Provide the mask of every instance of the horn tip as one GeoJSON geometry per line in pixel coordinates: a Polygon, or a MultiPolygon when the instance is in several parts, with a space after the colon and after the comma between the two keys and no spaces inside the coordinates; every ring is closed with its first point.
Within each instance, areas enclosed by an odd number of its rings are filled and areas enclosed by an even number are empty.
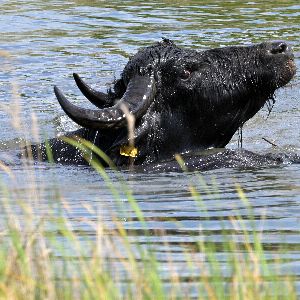
{"type": "Polygon", "coordinates": [[[59,93],[60,91],[60,90],[55,84],[54,89],[55,94],[59,93]]]}
{"type": "Polygon", "coordinates": [[[60,89],[56,86],[54,86],[54,92],[56,96],[56,97],[59,101],[60,102],[62,101],[60,100],[65,98],[64,95],[60,89]]]}

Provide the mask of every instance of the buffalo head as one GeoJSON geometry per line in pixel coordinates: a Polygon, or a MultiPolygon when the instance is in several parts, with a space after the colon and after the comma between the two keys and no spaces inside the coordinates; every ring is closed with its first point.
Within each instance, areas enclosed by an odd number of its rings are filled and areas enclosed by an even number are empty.
{"type": "MultiPolygon", "coordinates": [[[[120,148],[128,144],[127,120],[128,112],[135,117],[134,143],[138,151],[135,158],[135,164],[143,164],[170,158],[176,153],[183,153],[206,148],[226,146],[236,131],[249,119],[254,116],[267,101],[273,98],[275,90],[289,82],[295,73],[295,65],[290,47],[283,41],[269,42],[249,46],[229,47],[200,51],[179,48],[171,41],[166,39],[149,47],[141,49],[130,59],[122,73],[121,77],[107,93],[98,92],[90,87],[75,73],[74,78],[80,90],[97,108],[93,109],[80,108],[68,101],[58,87],[54,88],[56,96],[65,113],[75,122],[84,128],[73,133],[91,141],[107,153],[118,166],[128,163],[128,158],[120,153],[120,148]]],[[[62,142],[54,138],[50,143],[56,157],[60,157],[61,161],[77,161],[70,157],[77,151],[60,151],[67,146],[62,142]]]]}

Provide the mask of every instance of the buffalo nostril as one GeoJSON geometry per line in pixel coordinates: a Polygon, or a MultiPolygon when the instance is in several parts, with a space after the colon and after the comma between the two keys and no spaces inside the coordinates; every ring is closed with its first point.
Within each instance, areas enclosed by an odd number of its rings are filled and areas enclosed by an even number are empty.
{"type": "Polygon", "coordinates": [[[288,45],[284,42],[280,42],[275,44],[274,45],[273,43],[272,48],[270,52],[273,54],[277,54],[286,52],[286,51],[288,47],[288,45]]]}

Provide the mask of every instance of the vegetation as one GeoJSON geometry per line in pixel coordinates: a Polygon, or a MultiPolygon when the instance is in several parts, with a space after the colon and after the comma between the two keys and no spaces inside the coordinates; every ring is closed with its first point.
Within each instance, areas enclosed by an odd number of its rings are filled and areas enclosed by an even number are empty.
{"type": "MultiPolygon", "coordinates": [[[[224,239],[216,244],[199,231],[199,236],[205,237],[197,242],[194,247],[186,248],[184,256],[187,273],[183,274],[173,268],[175,262],[166,253],[168,269],[163,271],[160,262],[150,242],[142,245],[133,240],[126,229],[126,224],[120,216],[123,208],[120,190],[116,188],[108,174],[94,156],[91,160],[91,152],[95,152],[113,167],[108,157],[90,143],[84,141],[80,144],[73,140],[69,140],[85,153],[91,165],[103,179],[103,183],[109,187],[113,201],[119,203],[120,211],[111,216],[113,227],[99,217],[92,221],[81,216],[83,222],[91,228],[92,236],[85,236],[73,226],[69,216],[70,210],[53,178],[53,198],[44,199],[42,186],[38,186],[36,178],[38,175],[30,160],[24,160],[22,167],[30,188],[26,190],[26,196],[23,189],[8,190],[4,180],[1,183],[1,210],[5,218],[1,220],[0,243],[0,299],[162,299],[178,299],[182,298],[219,299],[297,299],[294,277],[284,277],[271,265],[280,265],[280,257],[266,258],[262,241],[263,237],[256,232],[251,206],[242,188],[237,184],[236,191],[241,201],[247,209],[252,225],[251,233],[244,225],[243,218],[239,216],[230,220],[236,232],[240,233],[242,240],[233,235],[228,235],[224,228],[224,239]],[[221,265],[219,254],[221,248],[226,255],[221,265]],[[30,203],[25,199],[31,199],[30,203]]],[[[129,204],[144,231],[144,237],[159,236],[167,247],[169,242],[163,241],[164,231],[149,232],[147,225],[147,221],[123,178],[121,173],[114,171],[117,177],[129,204]]],[[[198,190],[207,187],[200,174],[198,185],[190,185],[190,191],[200,210],[205,214],[205,207],[198,190]]],[[[3,174],[17,186],[18,182],[13,170],[3,163],[0,164],[3,174]]],[[[20,120],[15,112],[19,111],[15,105],[12,119],[14,128],[21,132],[22,128],[20,120]]],[[[89,203],[83,203],[84,208],[96,215],[89,203]]],[[[178,155],[178,162],[184,170],[184,163],[178,155]]],[[[33,134],[37,135],[37,126],[33,126],[33,134]]],[[[19,96],[15,93],[16,103],[19,96]]],[[[49,161],[52,155],[49,150],[49,161]]],[[[18,88],[13,86],[14,92],[18,88]]]]}
{"type": "MultiPolygon", "coordinates": [[[[68,206],[60,195],[59,190],[55,190],[53,199],[48,199],[44,204],[42,200],[42,190],[33,183],[30,197],[36,199],[36,207],[44,206],[44,215],[38,215],[35,207],[27,203],[22,193],[9,194],[3,184],[2,188],[1,208],[6,217],[2,223],[0,257],[0,297],[8,299],[157,299],[199,298],[204,299],[296,299],[296,294],[293,277],[281,277],[278,269],[275,273],[268,264],[275,261],[279,266],[280,258],[266,259],[262,243],[262,238],[255,229],[250,232],[244,227],[242,217],[232,218],[231,221],[236,231],[242,233],[243,240],[237,240],[235,236],[229,238],[224,229],[224,242],[214,243],[207,239],[199,240],[195,248],[186,250],[185,255],[186,265],[190,272],[184,276],[172,268],[174,262],[170,257],[168,276],[163,276],[159,261],[149,243],[143,246],[130,239],[124,226],[124,222],[116,215],[112,216],[114,223],[113,228],[108,228],[105,222],[99,218],[93,222],[82,219],[92,228],[93,234],[90,239],[74,228],[68,217],[68,206]],[[221,248],[226,254],[226,269],[222,268],[218,256],[221,248]]],[[[143,214],[122,178],[121,173],[117,173],[132,209],[144,229],[144,236],[150,236],[143,214]]],[[[112,198],[120,203],[120,212],[122,209],[122,202],[118,191],[101,165],[96,159],[92,159],[91,164],[97,171],[111,191],[112,198]]],[[[252,216],[251,207],[241,187],[237,185],[236,190],[241,200],[252,216]]],[[[204,211],[205,209],[195,186],[190,185],[190,190],[200,209],[204,211]]],[[[92,150],[102,155],[101,151],[89,143],[85,142],[79,146],[87,153],[92,150]]],[[[2,168],[14,181],[14,173],[2,164],[2,168]]],[[[163,231],[158,231],[154,234],[163,236],[163,231]]],[[[91,209],[86,202],[86,210],[91,209]]],[[[33,181],[33,174],[28,174],[33,181]]],[[[199,177],[199,185],[203,178],[199,177]]]]}

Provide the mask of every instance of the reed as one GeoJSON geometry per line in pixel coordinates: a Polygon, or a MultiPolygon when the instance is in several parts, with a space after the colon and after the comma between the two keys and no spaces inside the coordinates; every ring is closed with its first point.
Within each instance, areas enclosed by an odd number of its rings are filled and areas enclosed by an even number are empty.
{"type": "MultiPolygon", "coordinates": [[[[297,299],[296,279],[291,276],[282,276],[279,270],[274,270],[270,264],[281,265],[280,250],[276,257],[266,259],[262,236],[255,227],[252,208],[241,186],[236,185],[236,192],[241,202],[247,209],[252,226],[251,231],[245,227],[242,216],[237,216],[230,219],[235,231],[242,235],[242,240],[224,230],[223,239],[218,243],[213,242],[199,229],[199,239],[194,248],[185,247],[183,254],[188,274],[184,276],[172,266],[176,263],[167,252],[167,272],[162,270],[162,266],[151,243],[141,245],[130,236],[122,218],[124,195],[128,204],[141,225],[145,237],[158,236],[164,244],[165,248],[172,248],[164,238],[165,234],[164,230],[150,231],[142,211],[122,175],[102,151],[89,142],[66,139],[70,144],[75,145],[85,153],[90,164],[101,178],[110,191],[112,200],[118,203],[119,211],[111,213],[110,219],[113,220],[113,226],[107,224],[89,203],[82,203],[82,207],[88,212],[96,217],[92,219],[82,216],[80,220],[91,228],[92,238],[75,228],[70,217],[71,209],[61,193],[55,176],[43,185],[38,179],[40,170],[34,166],[32,160],[23,160],[20,166],[27,181],[28,190],[18,189],[18,177],[12,169],[2,161],[0,165],[2,173],[0,183],[1,198],[0,203],[3,218],[0,224],[0,299],[7,299],[188,299],[192,298],[207,299],[297,299]],[[97,157],[101,157],[110,167],[118,181],[118,187],[103,167],[97,157]],[[52,198],[45,198],[44,192],[47,185],[52,187],[52,198]],[[221,266],[219,254],[221,248],[227,255],[221,266]],[[8,188],[7,180],[11,181],[9,186],[17,186],[13,190],[8,188]]],[[[190,184],[189,190],[200,211],[209,219],[204,202],[198,190],[220,197],[215,182],[213,190],[199,173],[197,184],[190,184]]],[[[12,116],[12,126],[25,138],[20,113],[16,116],[15,111],[19,112],[17,86],[12,86],[14,98],[13,110],[7,110],[12,116]]],[[[38,123],[33,113],[33,130],[32,135],[38,137],[38,123]]],[[[177,160],[184,170],[184,161],[177,155],[177,160]]],[[[51,164],[51,152],[48,147],[49,164],[51,164]]],[[[8,59],[8,54],[0,53],[8,59]]],[[[21,146],[27,145],[25,141],[21,146]]]]}
{"type": "MultiPolygon", "coordinates": [[[[73,227],[72,223],[68,218],[70,208],[61,195],[59,189],[55,190],[53,199],[42,199],[42,189],[32,182],[29,198],[34,199],[36,206],[32,206],[32,201],[28,202],[28,195],[9,192],[3,183],[1,187],[2,196],[1,208],[5,216],[1,229],[0,268],[0,297],[8,299],[154,299],[166,299],[191,298],[196,295],[200,299],[297,299],[293,277],[283,277],[269,268],[269,262],[265,257],[262,241],[263,237],[258,234],[253,221],[251,233],[245,227],[241,216],[230,219],[236,231],[242,233],[243,240],[237,240],[234,235],[230,236],[224,231],[224,240],[217,245],[204,238],[198,243],[196,248],[188,250],[184,253],[187,269],[191,270],[191,275],[183,279],[180,273],[171,270],[174,263],[170,254],[168,263],[170,271],[167,279],[162,276],[160,262],[150,244],[146,247],[135,242],[129,237],[124,223],[117,213],[111,216],[115,228],[108,228],[105,222],[100,217],[93,221],[82,218],[82,222],[89,224],[93,232],[93,238],[89,240],[73,227]],[[221,267],[218,257],[220,247],[227,253],[226,270],[221,267]],[[42,204],[45,214],[36,214],[42,204]],[[198,253],[202,253],[202,259],[196,259],[198,253]],[[190,294],[191,286],[198,290],[190,294]]],[[[132,210],[143,228],[145,236],[150,236],[143,214],[121,174],[115,171],[132,210]]],[[[112,199],[120,203],[120,211],[122,202],[119,192],[97,159],[93,157],[91,165],[103,179],[103,183],[111,190],[112,199]]],[[[205,212],[205,207],[197,190],[200,186],[210,192],[199,174],[199,186],[190,185],[190,190],[200,209],[205,212]]],[[[237,185],[236,190],[241,202],[247,207],[250,220],[253,215],[251,206],[241,187],[237,185]]],[[[92,150],[102,155],[101,151],[88,142],[82,142],[78,147],[87,152],[92,150]]],[[[12,171],[7,166],[5,170],[12,180],[17,180],[12,171]]],[[[85,208],[95,215],[98,214],[86,203],[85,208]]],[[[158,230],[155,234],[163,238],[164,234],[163,230],[158,230]]],[[[272,260],[280,266],[280,255],[272,260]]],[[[29,178],[34,181],[34,174],[29,178]]],[[[200,230],[199,235],[203,236],[200,230]]]]}

